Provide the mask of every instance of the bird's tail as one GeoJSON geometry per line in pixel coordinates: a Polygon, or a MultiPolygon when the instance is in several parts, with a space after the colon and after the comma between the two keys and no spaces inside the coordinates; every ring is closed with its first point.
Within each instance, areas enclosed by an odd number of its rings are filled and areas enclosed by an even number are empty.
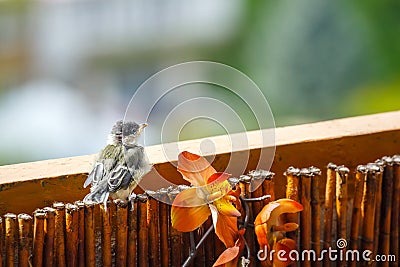
{"type": "Polygon", "coordinates": [[[97,187],[91,189],[91,192],[85,196],[85,197],[83,200],[84,203],[95,203],[97,204],[104,203],[105,206],[109,196],[109,193],[106,187],[97,186],[97,187]]]}

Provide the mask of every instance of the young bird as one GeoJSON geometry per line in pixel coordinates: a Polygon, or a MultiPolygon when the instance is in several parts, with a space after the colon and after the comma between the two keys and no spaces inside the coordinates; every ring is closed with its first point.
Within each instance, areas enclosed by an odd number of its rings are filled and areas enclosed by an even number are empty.
{"type": "Polygon", "coordinates": [[[148,161],[144,152],[144,148],[137,144],[137,140],[143,130],[147,125],[146,123],[139,125],[134,122],[124,122],[120,120],[115,123],[109,135],[107,145],[99,152],[93,169],[87,178],[84,184],[84,188],[91,184],[90,193],[86,195],[83,201],[87,203],[91,202],[98,203],[104,203],[105,207],[109,196],[115,199],[127,200],[133,190],[140,181],[143,176],[150,171],[151,165],[148,161]]]}

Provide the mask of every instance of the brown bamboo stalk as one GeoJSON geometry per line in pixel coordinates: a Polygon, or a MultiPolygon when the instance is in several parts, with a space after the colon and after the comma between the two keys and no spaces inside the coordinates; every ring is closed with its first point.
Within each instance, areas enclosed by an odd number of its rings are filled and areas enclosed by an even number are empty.
{"type": "Polygon", "coordinates": [[[131,198],[129,211],[128,216],[128,247],[127,249],[128,251],[127,266],[136,267],[137,265],[137,250],[138,244],[137,246],[138,234],[138,205],[137,201],[136,196],[135,196],[131,198]]]}
{"type": "MultiPolygon", "coordinates": [[[[327,176],[325,196],[325,201],[324,224],[324,249],[328,249],[331,247],[332,231],[332,226],[334,206],[336,187],[336,173],[335,171],[337,167],[334,163],[329,163],[327,167],[327,176]]],[[[326,256],[324,259],[323,266],[330,266],[330,261],[326,256]]]]}
{"type": "MultiPolygon", "coordinates": [[[[309,167],[309,171],[311,175],[311,230],[312,228],[311,234],[312,248],[316,253],[317,257],[319,257],[321,252],[321,218],[320,195],[320,189],[321,169],[314,167],[309,167]]],[[[320,262],[318,261],[313,262],[313,266],[320,266],[320,262]]]]}
{"type": "Polygon", "coordinates": [[[6,249],[5,260],[6,266],[14,266],[15,258],[15,250],[17,242],[16,243],[17,229],[17,216],[12,213],[8,213],[4,215],[5,223],[5,251],[6,249]]]}
{"type": "MultiPolygon", "coordinates": [[[[241,195],[245,197],[243,198],[251,198],[251,188],[250,188],[253,177],[246,175],[241,175],[239,178],[239,185],[240,185],[242,189],[241,195]]],[[[256,251],[256,242],[254,234],[250,231],[246,231],[245,234],[245,238],[249,247],[250,251],[256,251]]],[[[253,217],[253,202],[247,202],[249,209],[248,213],[249,219],[249,221],[254,221],[255,217],[254,215],[253,217]]],[[[251,253],[250,261],[253,262],[256,260],[253,253],[252,255],[251,253]]]]}
{"type": "Polygon", "coordinates": [[[149,246],[151,249],[151,253],[149,253],[150,261],[150,266],[161,266],[160,255],[160,238],[159,231],[160,233],[159,224],[159,202],[155,199],[159,197],[158,193],[151,191],[145,191],[150,196],[147,205],[147,213],[149,228],[149,246]]]}
{"type": "MultiPolygon", "coordinates": [[[[347,189],[349,170],[347,167],[342,166],[338,166],[336,170],[336,198],[337,220],[337,235],[338,239],[346,240],[345,244],[347,244],[347,207],[348,198],[347,189]]],[[[346,266],[345,258],[344,258],[338,262],[338,266],[346,266]]],[[[346,251],[346,246],[339,247],[343,252],[344,256],[346,251]]]]}
{"type": "MultiPolygon", "coordinates": [[[[383,157],[382,159],[385,163],[382,179],[382,201],[380,217],[380,227],[378,249],[378,254],[383,255],[389,255],[390,251],[390,245],[391,225],[392,203],[392,199],[394,186],[393,181],[393,161],[391,157],[383,157]]],[[[389,266],[389,261],[384,261],[386,262],[382,262],[382,266],[389,266]]]]}
{"type": "Polygon", "coordinates": [[[66,267],[65,250],[65,207],[64,203],[59,202],[55,202],[52,207],[56,209],[55,224],[55,254],[54,252],[56,266],[62,267],[66,267]]]}
{"type": "MultiPolygon", "coordinates": [[[[375,204],[377,188],[377,176],[379,176],[381,171],[379,166],[375,165],[367,165],[368,171],[366,179],[361,207],[362,211],[362,224],[361,243],[361,247],[362,251],[368,250],[373,251],[374,243],[374,224],[375,208],[375,204]]],[[[365,262],[361,262],[361,266],[366,266],[370,263],[363,261],[365,262]]]]}
{"type": "MultiPolygon", "coordinates": [[[[197,249],[197,253],[195,258],[195,262],[196,267],[206,267],[205,250],[204,243],[197,249]]],[[[205,229],[204,225],[201,225],[198,229],[194,231],[194,236],[196,245],[199,242],[206,230],[205,229]]]]}
{"type": "MultiPolygon", "coordinates": [[[[299,194],[300,202],[303,206],[303,210],[300,214],[300,250],[311,250],[311,174],[308,168],[304,168],[300,170],[300,187],[299,194]]],[[[306,257],[301,262],[300,266],[311,266],[310,260],[306,257]]]]}
{"type": "Polygon", "coordinates": [[[85,266],[85,203],[82,201],[76,201],[75,204],[78,208],[78,215],[79,213],[78,220],[78,266],[81,267],[85,266]]]}
{"type": "MultiPolygon", "coordinates": [[[[351,250],[358,250],[358,239],[360,228],[361,208],[361,204],[363,195],[364,187],[364,182],[366,178],[367,173],[367,169],[365,165],[358,165],[355,176],[355,188],[353,204],[351,224],[350,237],[351,242],[350,245],[351,250]]],[[[357,266],[357,261],[353,260],[355,261],[351,261],[350,266],[357,266]]]]}
{"type": "Polygon", "coordinates": [[[96,263],[96,258],[95,257],[96,253],[95,246],[95,229],[94,225],[95,221],[94,214],[94,204],[92,203],[86,203],[85,206],[85,211],[84,215],[85,227],[84,226],[85,232],[85,266],[92,266],[94,267],[96,263]]]}
{"type": "MultiPolygon", "coordinates": [[[[171,265],[172,267],[176,267],[180,266],[183,262],[182,251],[182,233],[172,227],[171,222],[169,222],[170,236],[170,244],[171,252],[170,256],[171,260],[171,265]]],[[[176,196],[180,191],[175,189],[174,189],[168,192],[168,194],[170,203],[172,203],[176,196]]]]}
{"type": "MultiPolygon", "coordinates": [[[[262,196],[263,196],[263,187],[262,189],[263,182],[265,178],[264,171],[262,170],[254,170],[248,173],[251,178],[250,186],[251,196],[253,198],[258,198],[262,196]]],[[[261,201],[257,201],[253,203],[253,213],[254,215],[258,214],[261,210],[263,206],[263,202],[261,201]]]]}
{"type": "Polygon", "coordinates": [[[54,258],[54,253],[55,231],[55,220],[56,212],[55,208],[47,207],[42,210],[46,213],[46,218],[44,224],[44,234],[45,232],[44,241],[44,245],[43,262],[44,266],[48,267],[52,267],[53,266],[54,258]]]}
{"type": "Polygon", "coordinates": [[[266,176],[262,185],[263,193],[263,195],[268,195],[272,196],[270,198],[263,201],[263,206],[267,205],[269,202],[275,200],[275,194],[274,181],[274,177],[275,173],[271,172],[267,172],[263,174],[266,176]]]}
{"type": "Polygon", "coordinates": [[[158,192],[160,199],[159,207],[160,225],[160,244],[161,262],[161,266],[165,267],[169,266],[169,262],[170,258],[169,235],[168,230],[169,232],[169,224],[170,216],[169,218],[168,199],[168,190],[163,188],[158,191],[158,192]]]}
{"type": "Polygon", "coordinates": [[[128,216],[128,202],[119,199],[114,201],[115,205],[116,205],[117,219],[117,226],[118,226],[116,234],[116,265],[117,267],[121,267],[126,266],[127,260],[127,252],[128,230],[127,220],[128,216]]]}
{"type": "Polygon", "coordinates": [[[3,220],[1,216],[0,219],[0,267],[4,266],[3,265],[3,250],[4,246],[3,243],[4,237],[3,224],[3,220]]]}
{"type": "Polygon", "coordinates": [[[32,241],[32,218],[30,215],[26,214],[19,214],[18,217],[19,232],[18,261],[20,267],[28,267],[29,265],[29,258],[31,253],[32,241]]]}
{"type": "Polygon", "coordinates": [[[375,212],[374,223],[375,227],[374,232],[374,243],[373,252],[376,254],[378,251],[379,244],[380,226],[381,209],[382,205],[382,189],[383,175],[383,171],[385,167],[385,162],[380,159],[379,159],[374,162],[376,163],[371,163],[369,164],[374,164],[379,166],[382,169],[377,177],[377,189],[375,203],[375,212]]]}
{"type": "MultiPolygon", "coordinates": [[[[214,263],[216,259],[215,256],[215,246],[213,237],[213,233],[211,233],[207,238],[205,242],[205,261],[206,266],[212,266],[214,263]]],[[[213,223],[211,217],[204,223],[204,229],[205,227],[206,231],[211,227],[213,223]]]]}
{"type": "MultiPolygon", "coordinates": [[[[299,182],[300,169],[292,167],[288,168],[284,174],[285,175],[287,179],[286,194],[286,198],[288,198],[298,202],[300,201],[299,196],[300,185],[299,182]]],[[[286,220],[289,222],[299,223],[299,216],[296,212],[296,214],[289,213],[291,214],[286,214],[286,220]]],[[[299,238],[298,231],[294,231],[292,232],[288,232],[286,237],[296,240],[297,245],[299,245],[299,238]]]]}
{"type": "Polygon", "coordinates": [[[65,207],[66,211],[66,239],[66,258],[67,266],[70,266],[74,267],[78,266],[78,234],[79,218],[78,208],[76,205],[68,203],[65,207]]]}
{"type": "Polygon", "coordinates": [[[33,247],[33,267],[39,267],[43,266],[43,262],[44,240],[44,227],[46,216],[46,212],[43,210],[39,209],[34,212],[34,226],[33,247]]]}
{"type": "MultiPolygon", "coordinates": [[[[393,185],[394,191],[392,197],[392,207],[391,224],[390,247],[390,254],[395,256],[395,260],[399,261],[399,238],[400,216],[400,177],[400,155],[394,155],[393,158],[393,185]]],[[[394,262],[390,262],[390,266],[397,266],[398,263],[394,262]]]]}
{"type": "Polygon", "coordinates": [[[101,244],[102,252],[102,266],[107,267],[111,267],[112,265],[112,253],[111,242],[112,230],[111,215],[109,207],[111,202],[109,202],[106,207],[103,205],[101,205],[100,209],[102,220],[102,246],[101,244]]]}
{"type": "Polygon", "coordinates": [[[138,265],[142,267],[149,266],[149,253],[148,232],[148,228],[147,207],[147,203],[148,199],[147,195],[143,194],[139,194],[141,195],[137,195],[138,202],[138,206],[139,222],[139,230],[138,237],[139,235],[138,250],[138,265]]]}

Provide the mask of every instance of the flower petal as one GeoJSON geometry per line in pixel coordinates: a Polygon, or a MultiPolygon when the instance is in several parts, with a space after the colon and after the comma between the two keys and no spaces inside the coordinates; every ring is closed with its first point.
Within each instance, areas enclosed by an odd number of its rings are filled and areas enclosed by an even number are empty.
{"type": "Polygon", "coordinates": [[[196,229],[207,220],[210,215],[210,211],[208,206],[203,198],[199,194],[198,188],[189,188],[179,193],[174,200],[171,210],[171,218],[172,226],[178,230],[183,232],[187,232],[192,231],[196,229]]]}
{"type": "Polygon", "coordinates": [[[182,174],[184,179],[188,181],[193,185],[198,186],[206,185],[208,178],[213,175],[216,171],[206,159],[196,154],[191,153],[187,151],[184,151],[179,154],[178,159],[178,171],[182,174]]]}
{"type": "Polygon", "coordinates": [[[218,211],[221,215],[238,217],[241,216],[241,213],[234,207],[230,201],[228,201],[228,198],[223,197],[213,202],[214,206],[218,209],[218,211]]]}
{"type": "MultiPolygon", "coordinates": [[[[259,245],[262,247],[267,246],[273,241],[272,238],[273,236],[271,231],[273,225],[280,225],[279,216],[284,213],[295,213],[303,210],[303,206],[299,203],[293,200],[289,199],[279,199],[279,200],[268,203],[261,211],[257,216],[254,223],[255,227],[255,231],[259,245]]],[[[294,226],[289,224],[288,226],[294,226]]]]}
{"type": "MultiPolygon", "coordinates": [[[[216,262],[214,263],[213,267],[223,265],[233,261],[237,258],[240,251],[240,249],[238,246],[234,246],[234,247],[227,248],[218,258],[216,262]]],[[[235,266],[237,265],[232,265],[235,266]]]]}
{"type": "Polygon", "coordinates": [[[210,210],[207,205],[202,206],[194,207],[184,207],[172,206],[171,211],[171,220],[172,226],[179,231],[184,232],[189,232],[194,230],[201,226],[208,218],[210,214],[210,210]]]}
{"type": "Polygon", "coordinates": [[[263,208],[259,214],[257,216],[255,221],[255,225],[260,225],[264,223],[268,222],[268,224],[275,225],[278,223],[278,219],[281,214],[286,213],[295,213],[303,210],[303,206],[299,203],[293,200],[289,199],[280,199],[269,203],[265,206],[263,208]]]}
{"type": "Polygon", "coordinates": [[[280,240],[275,244],[273,249],[276,251],[285,251],[284,255],[280,255],[279,259],[277,253],[274,254],[273,263],[275,267],[285,267],[293,263],[294,262],[290,259],[289,255],[291,251],[296,249],[296,243],[293,239],[285,238],[280,240]]]}
{"type": "Polygon", "coordinates": [[[238,237],[237,217],[231,216],[227,216],[223,215],[218,211],[217,207],[212,204],[209,204],[215,229],[215,232],[219,239],[223,242],[226,247],[233,247],[238,237]]]}

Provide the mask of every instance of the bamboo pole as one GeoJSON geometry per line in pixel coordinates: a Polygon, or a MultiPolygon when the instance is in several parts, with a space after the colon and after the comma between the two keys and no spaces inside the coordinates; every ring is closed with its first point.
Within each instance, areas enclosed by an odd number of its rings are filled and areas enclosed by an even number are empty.
{"type": "Polygon", "coordinates": [[[71,266],[74,267],[78,266],[78,237],[79,217],[78,208],[76,205],[68,203],[65,207],[66,211],[66,258],[67,266],[71,266]]]}
{"type": "Polygon", "coordinates": [[[138,238],[138,205],[136,196],[135,196],[131,198],[130,202],[130,206],[128,216],[128,247],[127,249],[128,251],[127,266],[134,267],[138,266],[137,265],[137,250],[138,246],[137,242],[138,238]]]}
{"type": "MultiPolygon", "coordinates": [[[[364,182],[366,178],[367,173],[367,169],[365,165],[359,165],[356,170],[355,179],[355,188],[353,204],[351,223],[350,238],[351,243],[350,244],[350,250],[358,250],[359,246],[358,245],[358,238],[360,230],[361,206],[363,196],[364,186],[364,182]]],[[[350,266],[356,266],[358,261],[354,260],[350,262],[350,266]]]]}
{"type": "Polygon", "coordinates": [[[31,254],[32,240],[32,218],[30,215],[26,214],[19,214],[18,217],[19,232],[18,261],[20,267],[28,267],[29,265],[29,258],[31,254]]]}
{"type": "Polygon", "coordinates": [[[3,224],[3,220],[1,216],[0,219],[0,267],[4,266],[3,265],[3,250],[4,246],[3,243],[4,237],[3,224]]]}
{"type": "Polygon", "coordinates": [[[375,226],[374,233],[374,242],[373,251],[375,255],[378,251],[379,244],[380,226],[381,207],[382,205],[382,187],[383,175],[383,171],[385,167],[385,162],[380,159],[379,159],[369,165],[374,164],[379,166],[381,170],[377,176],[377,189],[375,203],[375,207],[374,228],[375,226]]]}
{"type": "MultiPolygon", "coordinates": [[[[287,179],[286,194],[286,198],[288,198],[298,202],[300,201],[299,196],[300,185],[299,182],[300,169],[291,166],[285,171],[284,175],[285,175],[287,179]]],[[[299,223],[299,214],[295,214],[289,213],[291,214],[286,214],[286,220],[289,222],[299,223]]],[[[287,237],[292,239],[296,241],[297,245],[299,245],[299,237],[297,229],[296,231],[290,232],[287,233],[287,237]]]]}
{"type": "MultiPolygon", "coordinates": [[[[312,228],[311,234],[312,248],[316,253],[317,257],[319,257],[321,252],[321,218],[320,195],[320,189],[321,169],[314,167],[310,167],[309,170],[311,177],[311,230],[312,228]]],[[[320,266],[320,262],[318,261],[313,262],[313,266],[320,266]]]]}
{"type": "Polygon", "coordinates": [[[137,195],[138,203],[139,223],[139,231],[138,236],[139,236],[138,240],[141,242],[138,242],[138,265],[142,267],[149,266],[149,255],[148,230],[149,224],[148,226],[147,209],[147,203],[148,199],[147,195],[143,194],[139,194],[141,195],[137,195]]]}
{"type": "Polygon", "coordinates": [[[56,209],[55,224],[55,254],[54,252],[56,266],[63,267],[67,266],[66,265],[65,252],[65,232],[64,234],[65,226],[65,207],[64,203],[59,202],[55,202],[52,207],[56,209]]]}
{"type": "Polygon", "coordinates": [[[169,207],[168,200],[168,190],[164,188],[163,188],[159,190],[158,191],[160,201],[159,205],[160,227],[160,242],[161,262],[161,266],[165,267],[169,266],[170,259],[169,254],[170,256],[169,237],[169,220],[170,222],[169,212],[168,205],[169,207]]]}
{"type": "MultiPolygon", "coordinates": [[[[336,170],[336,195],[337,229],[337,234],[338,240],[341,239],[346,241],[342,243],[347,245],[347,207],[348,202],[347,189],[349,170],[346,166],[338,166],[336,170]]],[[[344,258],[338,262],[338,266],[346,266],[345,258],[344,258]]],[[[342,247],[337,247],[342,250],[344,256],[346,251],[346,247],[345,245],[342,247]]]]}
{"type": "MultiPolygon", "coordinates": [[[[251,187],[252,177],[248,175],[241,175],[239,178],[239,185],[241,188],[241,193],[244,198],[251,198],[250,185],[251,187]]],[[[247,244],[251,252],[257,251],[256,250],[256,245],[254,235],[255,234],[250,231],[246,231],[245,234],[245,238],[247,242],[247,244]]],[[[253,204],[255,204],[251,202],[247,202],[247,204],[249,208],[248,213],[249,221],[254,221],[255,217],[253,215],[253,204]]],[[[256,260],[254,254],[253,256],[253,252],[250,256],[250,261],[253,262],[256,260]]]]}
{"type": "MultiPolygon", "coordinates": [[[[195,259],[195,263],[196,267],[206,267],[205,251],[204,242],[197,250],[196,258],[195,259]]],[[[194,231],[194,235],[195,243],[198,244],[198,243],[202,237],[206,230],[205,229],[204,224],[194,231]]]]}
{"type": "Polygon", "coordinates": [[[10,266],[10,267],[14,266],[15,258],[15,250],[17,242],[16,243],[17,229],[17,216],[12,213],[8,213],[4,215],[5,223],[5,248],[6,252],[5,257],[5,262],[7,267],[10,266]]]}
{"type": "Polygon", "coordinates": [[[86,203],[85,206],[85,211],[84,215],[85,227],[84,226],[85,232],[85,266],[92,266],[94,267],[96,263],[96,258],[95,257],[96,253],[95,246],[95,233],[94,220],[95,222],[94,213],[94,203],[86,203]]]}
{"type": "Polygon", "coordinates": [[[55,222],[56,210],[53,208],[49,207],[45,207],[42,212],[45,212],[46,216],[44,223],[44,234],[45,232],[44,241],[44,246],[43,250],[44,250],[43,256],[44,266],[48,267],[52,267],[53,266],[54,258],[54,253],[55,231],[55,222]]]}
{"type": "MultiPolygon", "coordinates": [[[[383,157],[381,161],[384,161],[385,165],[382,178],[382,199],[381,212],[379,217],[380,219],[379,246],[378,244],[378,254],[383,255],[389,255],[390,251],[390,245],[391,225],[392,203],[392,199],[394,186],[393,181],[393,161],[391,157],[383,157]]],[[[382,262],[382,266],[389,266],[389,261],[384,261],[386,262],[382,262]]]]}
{"type": "MultiPolygon", "coordinates": [[[[327,166],[327,176],[325,196],[325,201],[324,224],[324,249],[328,249],[331,247],[332,231],[332,226],[334,206],[336,186],[336,173],[335,171],[337,167],[334,163],[329,163],[327,166]]],[[[330,261],[326,256],[324,259],[323,266],[330,266],[330,261]]]]}
{"type": "MultiPolygon", "coordinates": [[[[248,174],[251,178],[250,185],[251,197],[254,198],[258,198],[262,196],[263,196],[263,189],[262,187],[264,179],[263,170],[254,170],[248,173],[248,174]]],[[[261,210],[263,206],[263,202],[257,201],[253,203],[253,214],[258,214],[261,210]]]]}
{"type": "MultiPolygon", "coordinates": [[[[300,214],[300,248],[303,250],[311,250],[311,174],[308,168],[304,168],[300,170],[300,187],[299,194],[300,202],[303,206],[303,210],[300,214]]],[[[304,258],[301,262],[301,266],[305,266],[307,267],[311,266],[310,259],[304,258]]]]}
{"type": "Polygon", "coordinates": [[[263,183],[262,185],[263,195],[268,195],[272,196],[268,199],[265,199],[263,202],[263,206],[267,205],[270,201],[274,201],[275,200],[275,196],[274,177],[275,173],[271,172],[266,172],[264,171],[265,178],[263,183]]]}
{"type": "Polygon", "coordinates": [[[160,233],[159,218],[159,202],[155,199],[160,197],[157,192],[151,191],[145,191],[150,196],[147,205],[147,215],[149,227],[149,245],[151,249],[151,253],[149,254],[150,258],[150,266],[161,266],[160,255],[160,236],[159,231],[160,233]]]}
{"type": "Polygon", "coordinates": [[[46,212],[43,210],[39,209],[34,212],[34,226],[33,247],[33,267],[39,267],[43,266],[43,262],[44,240],[44,227],[46,216],[46,212]]]}
{"type": "Polygon", "coordinates": [[[112,232],[111,213],[111,209],[109,208],[111,204],[110,200],[107,204],[107,208],[103,205],[101,205],[100,209],[102,220],[102,246],[101,244],[102,252],[102,266],[107,267],[111,267],[112,265],[112,253],[111,240],[112,232]]]}
{"type": "MultiPolygon", "coordinates": [[[[215,246],[213,236],[215,234],[210,234],[207,238],[205,242],[205,262],[206,266],[212,266],[214,263],[216,259],[215,256],[215,246]]],[[[206,229],[209,229],[213,224],[211,217],[209,220],[208,218],[204,224],[204,228],[206,229]]]]}
{"type": "Polygon", "coordinates": [[[119,199],[114,201],[117,211],[116,210],[117,216],[117,226],[118,226],[116,234],[116,252],[117,250],[116,257],[116,266],[121,267],[126,266],[127,262],[127,253],[128,231],[128,227],[127,223],[128,213],[128,202],[119,199]]]}
{"type": "MultiPolygon", "coordinates": [[[[381,170],[379,166],[375,165],[368,164],[367,167],[368,171],[366,179],[361,207],[362,211],[362,224],[361,245],[362,251],[368,250],[373,251],[374,243],[374,220],[373,220],[375,213],[375,204],[377,188],[377,178],[380,174],[381,170]]],[[[370,263],[363,261],[365,262],[361,262],[361,266],[366,266],[370,263]]]]}
{"type": "Polygon", "coordinates": [[[78,266],[81,267],[85,266],[85,203],[82,201],[76,201],[75,204],[78,208],[78,259],[78,266]]]}
{"type": "MultiPolygon", "coordinates": [[[[171,222],[169,222],[170,236],[170,244],[171,252],[170,256],[171,260],[171,265],[172,267],[176,267],[180,266],[183,262],[182,251],[182,233],[178,231],[174,228],[172,227],[171,222]]],[[[168,192],[169,199],[170,203],[172,203],[176,196],[180,191],[174,188],[168,192]]]]}
{"type": "MultiPolygon", "coordinates": [[[[395,258],[398,262],[400,260],[399,249],[399,237],[400,217],[399,213],[400,207],[400,155],[394,155],[393,158],[393,185],[394,191],[392,197],[392,210],[391,221],[390,250],[390,254],[395,256],[395,258]]],[[[389,266],[396,266],[397,262],[391,262],[389,266]]]]}

